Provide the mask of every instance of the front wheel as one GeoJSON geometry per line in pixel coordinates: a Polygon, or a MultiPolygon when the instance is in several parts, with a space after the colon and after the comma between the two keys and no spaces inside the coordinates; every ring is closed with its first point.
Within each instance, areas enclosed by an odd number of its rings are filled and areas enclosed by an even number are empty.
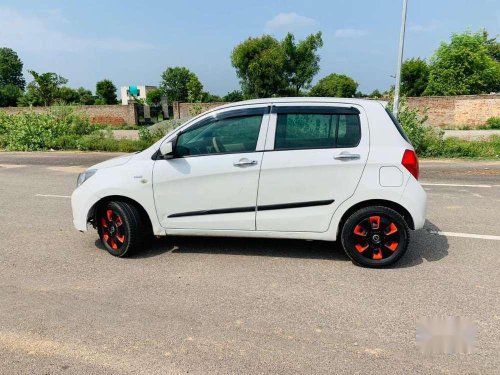
{"type": "Polygon", "coordinates": [[[347,254],[353,262],[359,265],[372,268],[388,266],[393,264],[399,260],[407,250],[409,242],[409,232],[407,224],[402,216],[398,213],[390,208],[379,206],[371,206],[359,210],[353,213],[347,220],[342,228],[341,237],[342,246],[347,254]]]}
{"type": "Polygon", "coordinates": [[[140,247],[143,242],[141,231],[141,220],[140,215],[136,207],[124,202],[114,202],[112,201],[103,206],[97,213],[97,227],[100,239],[108,252],[113,255],[119,257],[124,257],[129,255],[140,247]]]}

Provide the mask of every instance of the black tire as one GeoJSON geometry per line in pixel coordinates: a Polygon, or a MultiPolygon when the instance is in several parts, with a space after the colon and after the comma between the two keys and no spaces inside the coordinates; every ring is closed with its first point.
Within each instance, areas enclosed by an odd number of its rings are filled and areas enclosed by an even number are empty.
{"type": "Polygon", "coordinates": [[[99,236],[104,246],[108,252],[114,256],[121,257],[126,257],[142,247],[144,240],[142,229],[142,225],[140,213],[136,207],[130,204],[123,202],[119,202],[110,201],[97,212],[96,222],[99,236]]]}
{"type": "Polygon", "coordinates": [[[369,206],[361,209],[353,213],[346,221],[342,228],[341,235],[341,243],[346,253],[354,263],[361,266],[374,268],[390,266],[397,262],[406,253],[409,242],[409,231],[408,226],[404,218],[397,212],[389,208],[381,206],[369,206]]]}

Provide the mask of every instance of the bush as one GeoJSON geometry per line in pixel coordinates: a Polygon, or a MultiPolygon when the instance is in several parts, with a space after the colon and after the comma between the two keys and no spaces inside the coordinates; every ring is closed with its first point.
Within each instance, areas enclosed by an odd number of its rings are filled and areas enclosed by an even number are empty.
{"type": "Polygon", "coordinates": [[[487,120],[486,125],[488,129],[499,129],[500,131],[500,117],[491,117],[487,120]]]}
{"type": "Polygon", "coordinates": [[[54,107],[49,113],[43,114],[32,112],[28,112],[15,115],[0,115],[0,133],[3,139],[1,147],[14,151],[34,151],[60,147],[74,143],[74,138],[70,143],[70,138],[73,138],[93,133],[97,131],[98,127],[91,124],[89,118],[79,114],[74,114],[72,107],[54,107]]]}
{"type": "Polygon", "coordinates": [[[115,140],[109,127],[91,124],[89,118],[81,114],[75,113],[71,106],[59,106],[51,108],[49,112],[43,114],[32,112],[23,113],[15,115],[7,115],[0,112],[0,149],[6,149],[12,151],[35,151],[52,149],[59,150],[107,151],[133,152],[145,149],[163,136],[166,128],[160,127],[150,131],[146,128],[141,128],[139,140],[115,140]]]}
{"type": "Polygon", "coordinates": [[[24,113],[14,117],[13,121],[8,125],[7,134],[7,150],[33,151],[46,149],[54,147],[54,140],[68,132],[65,125],[67,125],[57,121],[49,115],[43,115],[31,113],[24,113]]]}
{"type": "MultiPolygon", "coordinates": [[[[416,109],[408,107],[407,104],[406,99],[402,98],[398,113],[398,119],[406,134],[410,140],[418,155],[423,156],[428,156],[429,150],[443,141],[443,131],[434,127],[430,126],[426,124],[427,118],[426,113],[422,114],[416,109]]],[[[390,110],[392,107],[392,100],[389,107],[390,110]]]]}
{"type": "Polygon", "coordinates": [[[432,157],[461,158],[483,158],[496,159],[500,158],[500,136],[493,136],[485,140],[471,141],[455,138],[449,138],[433,144],[428,147],[427,152],[425,156],[432,157]]]}

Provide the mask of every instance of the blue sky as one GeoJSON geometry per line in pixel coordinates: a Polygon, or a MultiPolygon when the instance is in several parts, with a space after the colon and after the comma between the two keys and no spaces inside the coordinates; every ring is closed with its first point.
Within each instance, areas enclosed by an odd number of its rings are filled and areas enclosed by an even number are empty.
{"type": "MultiPolygon", "coordinates": [[[[333,72],[351,75],[358,83],[362,92],[369,92],[376,88],[384,90],[392,84],[395,70],[402,0],[290,0],[286,1],[266,0],[159,1],[97,0],[75,1],[35,0],[0,0],[0,46],[7,46],[17,51],[26,68],[42,72],[53,71],[69,79],[69,85],[75,87],[82,86],[94,90],[96,81],[105,78],[112,79],[117,86],[133,84],[159,84],[161,72],[170,66],[186,66],[198,75],[207,90],[220,95],[240,87],[229,57],[234,46],[248,37],[269,33],[281,39],[288,31],[293,31],[298,39],[318,31],[323,31],[324,46],[321,50],[321,70],[315,80],[333,72]]],[[[448,40],[450,33],[485,28],[493,35],[500,34],[500,0],[409,0],[405,57],[429,57],[442,40],[448,40]]]]}

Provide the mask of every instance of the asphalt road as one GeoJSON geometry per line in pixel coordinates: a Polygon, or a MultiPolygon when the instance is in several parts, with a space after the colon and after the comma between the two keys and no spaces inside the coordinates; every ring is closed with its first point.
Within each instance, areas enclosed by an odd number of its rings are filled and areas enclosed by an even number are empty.
{"type": "Polygon", "coordinates": [[[337,246],[329,243],[305,241],[175,237],[155,241],[152,247],[129,259],[118,259],[108,255],[99,243],[95,230],[84,234],[73,230],[69,198],[79,171],[113,154],[39,153],[0,153],[0,374],[73,374],[256,373],[289,374],[293,373],[498,374],[500,359],[500,162],[421,162],[422,178],[429,195],[429,211],[426,229],[413,233],[409,252],[395,268],[375,270],[355,267],[337,246]],[[422,317],[458,316],[470,319],[478,330],[476,349],[472,354],[423,354],[416,349],[415,338],[417,321],[422,317]],[[448,235],[430,234],[440,230],[448,235]]]}

